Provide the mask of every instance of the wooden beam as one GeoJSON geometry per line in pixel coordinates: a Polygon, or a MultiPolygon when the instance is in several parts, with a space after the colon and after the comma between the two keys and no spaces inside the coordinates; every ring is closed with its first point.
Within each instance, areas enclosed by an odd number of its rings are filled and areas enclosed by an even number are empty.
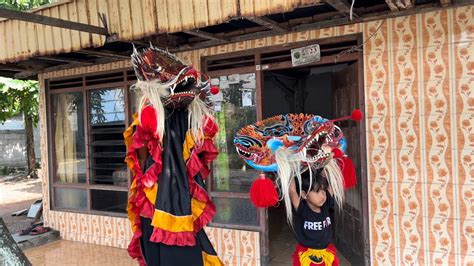
{"type": "Polygon", "coordinates": [[[280,26],[277,22],[270,19],[266,17],[247,17],[245,18],[253,22],[271,30],[276,31],[281,33],[285,33],[289,31],[288,30],[286,27],[282,26],[280,26]]]}
{"type": "Polygon", "coordinates": [[[8,71],[19,72],[26,70],[24,69],[15,67],[11,67],[6,65],[1,65],[0,63],[0,70],[8,71]]]}
{"type": "Polygon", "coordinates": [[[68,63],[70,64],[65,64],[47,67],[46,68],[30,70],[25,70],[19,73],[14,74],[14,78],[19,79],[24,79],[33,77],[39,74],[39,73],[46,72],[57,71],[67,69],[81,67],[88,66],[91,64],[77,63],[68,63]]]}
{"type": "Polygon", "coordinates": [[[204,31],[198,30],[194,30],[190,31],[184,31],[184,33],[195,36],[210,40],[219,41],[223,43],[228,43],[229,41],[227,38],[221,37],[215,35],[204,31]]]}
{"type": "Polygon", "coordinates": [[[75,22],[41,15],[33,13],[30,13],[12,10],[0,7],[0,17],[24,21],[46,25],[63,28],[80,31],[87,32],[95,34],[104,35],[108,36],[108,31],[106,28],[75,22]]]}
{"type": "Polygon", "coordinates": [[[94,60],[89,60],[66,57],[50,56],[38,56],[40,57],[35,57],[35,59],[44,60],[54,61],[58,62],[71,63],[81,63],[89,65],[94,64],[94,60]]]}
{"type": "Polygon", "coordinates": [[[205,41],[193,44],[188,44],[182,45],[176,48],[172,48],[171,47],[170,52],[174,53],[191,50],[199,49],[213,46],[217,45],[222,44],[221,41],[217,40],[207,40],[209,41],[205,41]]]}
{"type": "Polygon", "coordinates": [[[6,71],[2,71],[4,70],[0,69],[0,77],[13,78],[14,78],[14,74],[15,74],[14,72],[6,71]]]}
{"type": "Polygon", "coordinates": [[[317,29],[326,27],[330,27],[342,25],[350,23],[350,19],[343,17],[345,18],[340,18],[329,20],[321,21],[313,23],[305,24],[293,27],[296,31],[300,31],[313,29],[317,29]]]}
{"type": "Polygon", "coordinates": [[[440,0],[440,3],[442,7],[445,7],[450,5],[451,4],[451,0],[440,0]]]}
{"type": "MultiPolygon", "coordinates": [[[[349,15],[351,6],[345,1],[343,0],[325,0],[326,3],[332,7],[337,10],[341,13],[345,13],[349,15]]],[[[353,17],[358,18],[360,17],[353,11],[352,13],[353,17]]]]}
{"type": "Polygon", "coordinates": [[[131,56],[120,53],[116,53],[112,51],[106,50],[81,50],[77,51],[74,51],[74,53],[78,53],[92,55],[100,57],[105,57],[121,59],[130,59],[130,57],[131,56]]]}
{"type": "Polygon", "coordinates": [[[14,78],[17,79],[25,79],[33,77],[37,75],[38,73],[37,71],[27,70],[20,72],[13,75],[14,78]]]}

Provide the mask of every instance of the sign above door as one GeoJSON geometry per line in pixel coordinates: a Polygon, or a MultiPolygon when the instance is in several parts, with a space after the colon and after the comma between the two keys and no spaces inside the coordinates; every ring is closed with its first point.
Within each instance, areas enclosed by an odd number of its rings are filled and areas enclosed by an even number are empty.
{"type": "Polygon", "coordinates": [[[314,45],[304,46],[306,47],[296,48],[291,50],[292,66],[298,66],[313,63],[319,61],[320,61],[321,57],[320,48],[319,44],[312,44],[314,45]]]}

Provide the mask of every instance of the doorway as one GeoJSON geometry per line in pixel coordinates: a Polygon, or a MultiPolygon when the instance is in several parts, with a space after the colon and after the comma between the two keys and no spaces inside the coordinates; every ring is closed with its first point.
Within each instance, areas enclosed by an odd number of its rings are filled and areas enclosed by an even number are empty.
{"type": "MultiPolygon", "coordinates": [[[[359,108],[358,66],[357,62],[346,62],[346,63],[317,66],[309,66],[267,71],[263,72],[262,99],[262,114],[263,118],[289,113],[305,113],[318,115],[330,119],[349,115],[354,108],[359,108]]],[[[346,191],[346,200],[342,210],[335,210],[333,220],[333,241],[337,248],[341,265],[364,265],[364,237],[362,227],[362,198],[361,182],[359,181],[356,188],[346,191]]],[[[287,223],[283,202],[278,207],[268,209],[269,259],[269,265],[291,265],[293,253],[296,243],[292,230],[287,223]]],[[[359,125],[351,121],[344,121],[337,124],[343,131],[348,142],[348,153],[357,168],[357,176],[361,178],[361,170],[359,132],[359,125]]]]}

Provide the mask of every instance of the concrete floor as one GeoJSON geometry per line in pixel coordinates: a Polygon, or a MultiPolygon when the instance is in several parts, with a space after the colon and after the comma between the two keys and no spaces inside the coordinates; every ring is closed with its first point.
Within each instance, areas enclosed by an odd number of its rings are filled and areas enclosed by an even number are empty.
{"type": "MultiPolygon", "coordinates": [[[[112,265],[123,266],[139,265],[129,257],[126,250],[117,248],[63,240],[59,240],[52,243],[26,250],[25,253],[33,266],[79,265],[104,266],[112,265]]],[[[296,243],[290,231],[280,234],[277,238],[270,242],[270,252],[271,256],[270,263],[271,266],[292,266],[292,261],[291,259],[296,243]]],[[[351,265],[345,258],[338,254],[341,266],[346,266],[351,265]]]]}
{"type": "Polygon", "coordinates": [[[129,257],[126,249],[117,248],[63,240],[59,240],[48,244],[26,250],[25,254],[32,264],[34,266],[39,265],[43,266],[74,265],[91,265],[106,266],[111,265],[124,266],[139,265],[129,257]]]}

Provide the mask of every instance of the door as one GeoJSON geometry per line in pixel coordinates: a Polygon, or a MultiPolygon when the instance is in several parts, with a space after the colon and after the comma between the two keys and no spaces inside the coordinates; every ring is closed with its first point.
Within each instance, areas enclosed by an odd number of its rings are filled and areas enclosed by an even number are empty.
{"type": "MultiPolygon", "coordinates": [[[[336,122],[344,134],[348,143],[347,150],[347,154],[353,161],[356,168],[357,180],[358,181],[356,187],[346,191],[346,198],[342,211],[335,210],[335,223],[333,235],[335,244],[344,257],[348,258],[353,265],[363,265],[365,249],[364,245],[363,218],[362,204],[361,159],[361,152],[360,130],[361,124],[350,120],[336,122]]],[[[334,118],[344,117],[350,115],[353,109],[360,108],[359,97],[358,63],[356,62],[341,70],[333,73],[332,81],[333,113],[334,118]]]]}
{"type": "Polygon", "coordinates": [[[286,71],[276,71],[270,72],[271,71],[264,73],[264,87],[263,96],[264,102],[263,115],[263,119],[277,115],[291,113],[299,113],[303,111],[302,98],[301,79],[297,77],[294,73],[282,73],[286,71]]]}

